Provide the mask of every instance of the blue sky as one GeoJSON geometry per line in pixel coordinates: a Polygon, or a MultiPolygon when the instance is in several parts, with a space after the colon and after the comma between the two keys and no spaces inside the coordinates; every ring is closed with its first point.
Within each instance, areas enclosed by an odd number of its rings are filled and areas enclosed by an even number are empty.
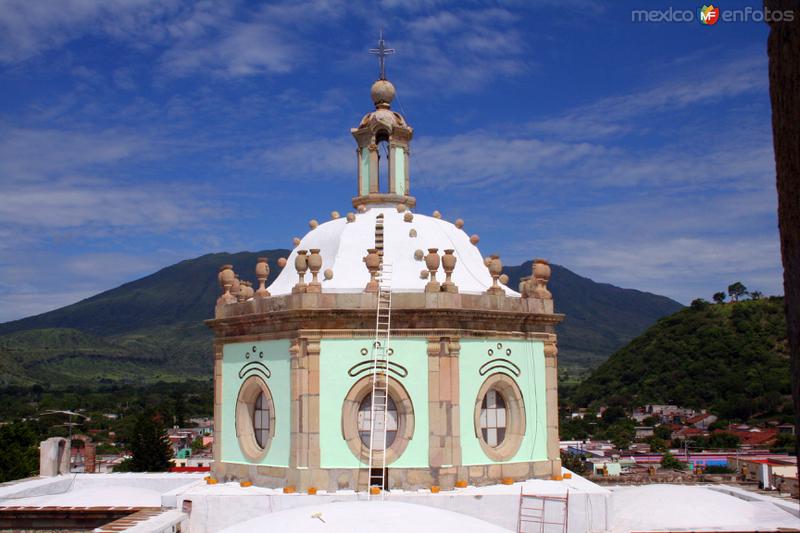
{"type": "MultiPolygon", "coordinates": [[[[366,2],[311,0],[283,3],[81,0],[42,1],[6,0],[0,3],[0,314],[0,321],[54,309],[201,253],[290,247],[292,237],[305,234],[309,218],[327,219],[331,210],[348,211],[356,182],[355,145],[349,131],[371,107],[368,88],[377,76],[377,61],[367,53],[383,25],[388,45],[398,50],[387,62],[387,74],[399,91],[395,106],[416,130],[411,153],[411,184],[421,213],[440,210],[447,219],[465,218],[467,232],[480,234],[483,253],[498,252],[508,265],[543,256],[594,280],[665,294],[686,303],[696,296],[707,297],[736,280],[768,294],[782,293],[765,46],[768,27],[762,23],[633,23],[630,14],[643,3],[579,0],[498,2],[415,0],[366,2]]],[[[647,2],[645,8],[697,9],[699,2],[647,2]]],[[[724,9],[761,3],[725,4],[724,9]]]]}

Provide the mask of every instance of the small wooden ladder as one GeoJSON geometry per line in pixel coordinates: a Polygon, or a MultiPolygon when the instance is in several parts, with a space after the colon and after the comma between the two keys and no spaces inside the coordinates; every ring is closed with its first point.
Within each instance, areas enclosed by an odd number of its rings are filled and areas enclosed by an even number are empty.
{"type": "Polygon", "coordinates": [[[521,488],[519,503],[519,511],[517,529],[517,533],[531,533],[535,532],[544,533],[568,533],[569,491],[563,496],[538,495],[523,493],[521,488]],[[551,517],[556,512],[560,518],[548,520],[548,510],[551,517]]]}

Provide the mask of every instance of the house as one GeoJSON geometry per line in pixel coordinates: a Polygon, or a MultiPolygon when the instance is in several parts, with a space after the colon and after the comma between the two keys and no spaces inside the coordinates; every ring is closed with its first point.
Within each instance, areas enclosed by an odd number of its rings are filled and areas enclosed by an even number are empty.
{"type": "Polygon", "coordinates": [[[778,432],[781,434],[788,434],[795,435],[795,428],[794,424],[790,424],[786,423],[788,424],[782,424],[777,426],[778,432]]]}
{"type": "Polygon", "coordinates": [[[758,482],[759,486],[767,490],[774,490],[778,488],[778,483],[784,486],[783,490],[790,491],[797,483],[797,459],[793,456],[773,454],[751,456],[729,456],[727,460],[728,467],[733,470],[744,480],[758,482]]]}
{"type": "Polygon", "coordinates": [[[635,429],[635,439],[645,439],[654,436],[654,426],[637,426],[633,429],[635,429]]]}
{"type": "Polygon", "coordinates": [[[704,437],[708,436],[708,432],[702,429],[691,427],[682,426],[681,428],[677,430],[672,432],[671,437],[673,439],[683,440],[700,437],[704,437]]]}
{"type": "Polygon", "coordinates": [[[707,412],[702,412],[686,420],[686,424],[699,429],[708,429],[709,426],[718,420],[717,416],[707,412]]]}
{"type": "Polygon", "coordinates": [[[777,437],[779,430],[778,428],[763,428],[751,427],[744,425],[739,425],[727,430],[717,430],[715,433],[719,432],[726,433],[739,437],[742,448],[763,448],[768,447],[774,443],[777,437]]]}

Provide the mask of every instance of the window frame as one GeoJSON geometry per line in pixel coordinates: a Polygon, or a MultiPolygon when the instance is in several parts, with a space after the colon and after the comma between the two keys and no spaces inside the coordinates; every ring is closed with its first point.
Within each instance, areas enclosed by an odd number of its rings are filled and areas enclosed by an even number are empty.
{"type": "Polygon", "coordinates": [[[241,452],[247,460],[256,463],[261,462],[266,456],[274,440],[276,431],[275,424],[275,407],[271,392],[266,382],[259,376],[250,376],[242,382],[236,402],[235,415],[236,436],[241,452]],[[264,408],[268,413],[268,428],[266,442],[261,445],[255,435],[255,419],[256,403],[259,397],[263,397],[265,403],[264,408]]]}
{"type": "Polygon", "coordinates": [[[474,432],[484,453],[494,462],[503,462],[511,460],[518,452],[524,439],[527,425],[525,403],[519,385],[511,376],[501,372],[497,372],[488,376],[480,387],[475,400],[474,411],[474,432]],[[505,402],[506,429],[503,441],[496,446],[489,445],[483,437],[483,433],[481,425],[481,411],[484,399],[490,390],[494,390],[500,394],[505,402]]]}

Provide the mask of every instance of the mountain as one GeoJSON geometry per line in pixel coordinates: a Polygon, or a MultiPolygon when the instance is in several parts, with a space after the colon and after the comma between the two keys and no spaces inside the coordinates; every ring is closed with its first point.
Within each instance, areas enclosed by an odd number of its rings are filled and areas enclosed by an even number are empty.
{"type": "MultiPolygon", "coordinates": [[[[554,298],[556,311],[566,314],[566,319],[558,327],[559,365],[569,368],[592,368],[606,360],[612,353],[632,340],[656,320],[683,308],[681,304],[666,297],[631,289],[620,288],[606,283],[599,283],[578,275],[564,267],[553,264],[551,280],[548,286],[554,298]]],[[[508,275],[510,287],[517,287],[521,277],[530,275],[532,265],[531,261],[516,266],[503,268],[508,275]]]]}
{"type": "MultiPolygon", "coordinates": [[[[288,256],[289,251],[280,249],[257,252],[223,253],[209,254],[172,265],[153,274],[60,309],[10,322],[0,324],[0,384],[62,383],[66,384],[115,381],[132,382],[166,381],[209,376],[212,367],[211,334],[201,321],[211,317],[218,294],[217,267],[228,262],[246,279],[252,279],[257,257],[269,257],[270,282],[278,275],[277,258],[288,256]]],[[[552,265],[552,277],[549,286],[554,295],[557,311],[567,313],[567,320],[559,326],[559,348],[562,367],[582,369],[597,365],[659,318],[681,308],[680,304],[665,297],[595,282],[557,265],[552,265]]],[[[517,286],[520,277],[531,274],[531,262],[505,268],[512,287],[517,286]]]]}
{"type": "Polygon", "coordinates": [[[783,298],[772,298],[720,304],[700,302],[659,320],[644,333],[615,353],[578,386],[573,397],[577,405],[621,403],[630,407],[650,403],[664,403],[696,408],[709,408],[727,418],[745,419],[761,413],[791,412],[789,360],[783,298]]]}

